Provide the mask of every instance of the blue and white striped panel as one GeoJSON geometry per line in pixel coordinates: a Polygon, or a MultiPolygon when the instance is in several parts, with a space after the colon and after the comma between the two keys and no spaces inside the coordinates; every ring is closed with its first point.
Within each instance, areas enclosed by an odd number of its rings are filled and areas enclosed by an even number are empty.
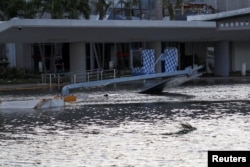
{"type": "Polygon", "coordinates": [[[132,74],[135,75],[140,75],[144,74],[143,67],[134,67],[136,68],[132,68],[132,74]]]}
{"type": "Polygon", "coordinates": [[[178,62],[178,52],[176,48],[170,48],[166,49],[164,53],[165,55],[165,72],[172,72],[177,70],[178,62]]]}
{"type": "Polygon", "coordinates": [[[151,74],[155,73],[155,69],[154,65],[155,59],[154,50],[152,49],[147,49],[149,50],[144,50],[142,51],[143,59],[143,66],[144,74],[151,74]]]}

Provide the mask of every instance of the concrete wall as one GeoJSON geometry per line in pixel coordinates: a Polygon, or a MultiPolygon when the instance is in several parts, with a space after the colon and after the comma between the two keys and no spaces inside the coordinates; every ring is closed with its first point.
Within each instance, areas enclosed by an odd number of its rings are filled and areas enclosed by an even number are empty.
{"type": "Polygon", "coordinates": [[[250,70],[250,42],[233,42],[232,47],[232,71],[241,71],[242,63],[246,63],[246,70],[250,70]]]}

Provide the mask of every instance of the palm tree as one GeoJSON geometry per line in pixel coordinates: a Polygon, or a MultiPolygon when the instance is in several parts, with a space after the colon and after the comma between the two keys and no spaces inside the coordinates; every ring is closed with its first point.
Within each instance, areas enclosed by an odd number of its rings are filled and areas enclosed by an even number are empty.
{"type": "Polygon", "coordinates": [[[29,0],[31,1],[26,1],[24,8],[25,10],[23,12],[23,17],[26,18],[34,18],[38,16],[38,15],[42,16],[43,12],[42,14],[42,5],[41,0],[29,0]]]}
{"type": "Polygon", "coordinates": [[[142,19],[142,5],[141,0],[138,0],[139,11],[139,15],[141,21],[142,19]]]}
{"type": "Polygon", "coordinates": [[[111,5],[112,3],[112,1],[110,0],[93,0],[91,1],[95,8],[97,13],[99,14],[99,20],[103,20],[105,16],[107,11],[111,5]]]}
{"type": "Polygon", "coordinates": [[[141,5],[140,0],[121,0],[117,3],[120,4],[121,4],[121,8],[123,5],[123,7],[125,10],[126,11],[125,14],[127,17],[127,19],[131,19],[133,14],[132,15],[132,10],[133,6],[137,6],[139,4],[140,7],[141,5]]]}
{"type": "MultiPolygon", "coordinates": [[[[168,11],[168,13],[171,21],[172,20],[174,19],[174,12],[172,4],[168,1],[170,0],[163,0],[163,16],[165,16],[165,13],[164,12],[166,8],[168,11]]],[[[178,0],[177,3],[179,4],[178,0]]]]}
{"type": "Polygon", "coordinates": [[[88,0],[63,0],[62,2],[62,6],[64,9],[64,13],[63,15],[64,17],[66,13],[67,14],[67,18],[72,19],[79,19],[80,16],[84,16],[85,19],[89,19],[90,9],[88,0]]]}
{"type": "MultiPolygon", "coordinates": [[[[90,9],[89,4],[89,0],[28,0],[30,1],[22,0],[0,0],[0,20],[8,20],[14,17],[30,18],[34,18],[38,16],[43,17],[44,13],[48,13],[50,14],[52,19],[61,19],[65,17],[65,14],[68,14],[68,18],[73,19],[78,19],[82,14],[87,20],[89,17],[90,9]]],[[[39,42],[39,46],[40,54],[43,62],[45,73],[47,70],[45,64],[45,48],[43,44],[39,42]]],[[[56,44],[54,44],[54,50],[58,50],[55,48],[62,48],[56,44]]]]}
{"type": "Polygon", "coordinates": [[[65,18],[66,14],[69,19],[78,19],[82,14],[87,20],[89,17],[90,9],[88,0],[42,0],[41,3],[42,13],[48,13],[50,14],[52,19],[61,19],[65,18]]]}
{"type": "Polygon", "coordinates": [[[183,2],[183,0],[177,0],[176,5],[177,6],[181,6],[183,2]]]}
{"type": "Polygon", "coordinates": [[[163,18],[163,1],[165,0],[155,0],[155,7],[156,5],[155,10],[155,19],[158,20],[162,20],[163,18]]]}
{"type": "Polygon", "coordinates": [[[52,19],[62,19],[63,17],[64,12],[64,8],[63,5],[65,4],[65,0],[43,0],[41,1],[42,5],[42,12],[48,13],[50,14],[52,19]]]}
{"type": "MultiPolygon", "coordinates": [[[[90,11],[91,11],[90,8],[89,4],[89,0],[78,0],[77,7],[76,7],[79,12],[79,14],[81,14],[87,19],[89,19],[90,11]]],[[[75,2],[74,0],[73,2],[75,2]]]]}
{"type": "Polygon", "coordinates": [[[23,13],[25,4],[24,0],[1,0],[0,3],[0,16],[1,20],[8,20],[12,18],[20,16],[23,13]]]}

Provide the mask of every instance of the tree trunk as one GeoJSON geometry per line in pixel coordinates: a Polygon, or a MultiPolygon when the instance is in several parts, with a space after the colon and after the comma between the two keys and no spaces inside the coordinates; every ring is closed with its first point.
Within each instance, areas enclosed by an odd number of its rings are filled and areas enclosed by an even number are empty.
{"type": "Polygon", "coordinates": [[[155,6],[155,20],[162,20],[163,18],[163,0],[155,0],[156,5],[155,6]]]}
{"type": "Polygon", "coordinates": [[[139,13],[140,17],[139,15],[140,20],[142,20],[142,11],[141,0],[139,0],[138,4],[139,2],[138,6],[139,4],[139,13]]]}

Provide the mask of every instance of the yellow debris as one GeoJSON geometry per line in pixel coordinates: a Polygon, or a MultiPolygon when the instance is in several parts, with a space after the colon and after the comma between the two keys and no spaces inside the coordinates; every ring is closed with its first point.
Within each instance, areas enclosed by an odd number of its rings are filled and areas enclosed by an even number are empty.
{"type": "Polygon", "coordinates": [[[64,98],[64,102],[72,102],[76,101],[76,96],[72,95],[70,96],[65,96],[64,98]]]}

